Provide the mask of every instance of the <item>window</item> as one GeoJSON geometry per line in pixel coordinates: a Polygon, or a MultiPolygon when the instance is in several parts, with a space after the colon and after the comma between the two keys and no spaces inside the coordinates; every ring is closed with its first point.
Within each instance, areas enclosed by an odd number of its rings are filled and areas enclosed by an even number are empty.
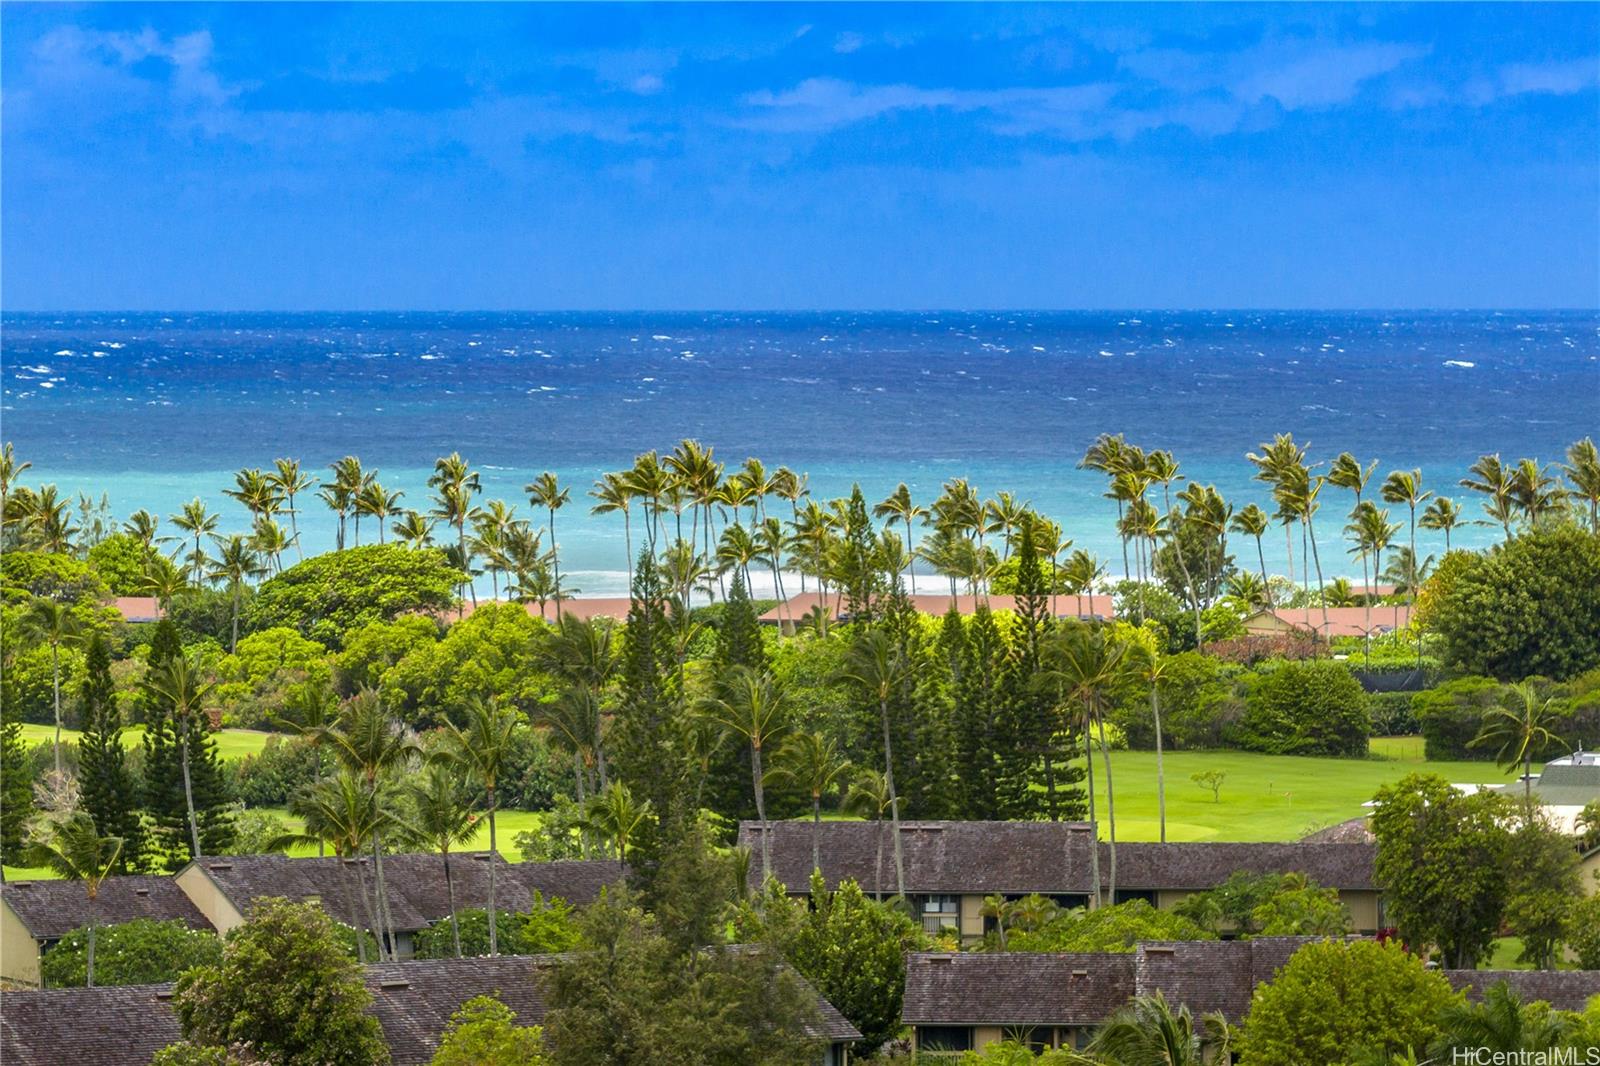
{"type": "Polygon", "coordinates": [[[1155,892],[1150,890],[1123,890],[1119,889],[1115,894],[1114,902],[1118,904],[1125,903],[1137,900],[1142,900],[1149,903],[1153,906],[1157,904],[1157,896],[1155,892]]]}
{"type": "Polygon", "coordinates": [[[916,1028],[918,1050],[929,1052],[956,1052],[973,1050],[973,1036],[971,1028],[952,1026],[920,1026],[916,1028]]]}
{"type": "Polygon", "coordinates": [[[921,896],[918,909],[921,916],[921,923],[925,931],[931,934],[937,934],[945,927],[959,927],[960,905],[960,897],[956,895],[936,895],[921,896]]]}

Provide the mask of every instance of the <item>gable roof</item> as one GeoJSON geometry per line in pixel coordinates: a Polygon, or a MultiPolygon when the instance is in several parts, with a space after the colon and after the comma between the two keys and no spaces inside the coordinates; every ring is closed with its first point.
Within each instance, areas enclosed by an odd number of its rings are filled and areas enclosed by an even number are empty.
{"type": "MultiPolygon", "coordinates": [[[[11,1066],[54,1066],[65,1061],[77,1066],[145,1066],[155,1051],[181,1038],[171,999],[171,984],[6,993],[0,996],[0,1060],[11,1066]]],[[[449,1018],[468,998],[491,994],[511,1008],[521,1026],[542,1024],[548,1009],[543,993],[543,972],[561,956],[544,955],[407,961],[366,966],[362,978],[373,998],[369,1010],[378,1018],[395,1066],[421,1066],[431,1061],[449,1018]]],[[[831,1042],[854,1041],[861,1034],[819,995],[819,1019],[813,1035],[831,1042]]]]}
{"type": "Polygon", "coordinates": [[[1090,1025],[1101,1021],[1134,996],[1136,958],[1131,954],[981,953],[913,953],[908,956],[902,1020],[909,1025],[1090,1025]]]}
{"type": "Polygon", "coordinates": [[[64,880],[17,881],[0,884],[0,897],[36,939],[54,939],[94,921],[102,925],[119,924],[137,919],[182,920],[192,929],[213,930],[212,925],[171,878],[162,876],[137,875],[106,878],[93,902],[88,899],[83,884],[64,880]]]}
{"type": "Polygon", "coordinates": [[[1446,970],[1445,975],[1455,989],[1467,991],[1469,999],[1480,1000],[1485,991],[1496,984],[1504,982],[1525,1001],[1545,1001],[1558,1010],[1582,1011],[1590,998],[1600,994],[1600,971],[1593,970],[1555,971],[1512,970],[1497,971],[1475,970],[1446,970]]]}
{"type": "Polygon", "coordinates": [[[1246,629],[1253,631],[1265,622],[1272,622],[1325,637],[1357,637],[1388,632],[1406,627],[1410,622],[1411,606],[1404,604],[1374,604],[1370,609],[1363,607],[1328,607],[1325,616],[1322,607],[1286,608],[1259,611],[1245,620],[1246,629]]]}
{"type": "MultiPolygon", "coordinates": [[[[256,898],[280,896],[299,901],[315,897],[332,917],[350,926],[367,925],[359,884],[364,877],[370,893],[374,875],[370,859],[294,858],[278,855],[206,857],[196,862],[242,914],[256,898]]],[[[596,861],[510,864],[497,855],[496,897],[502,910],[526,909],[533,888],[580,906],[593,901],[601,886],[622,878],[615,862],[596,861]]],[[[385,887],[396,930],[406,932],[424,928],[449,915],[449,892],[442,858],[436,854],[398,853],[382,857],[385,887]]],[[[450,865],[457,909],[488,906],[488,852],[453,853],[450,865]]]]}
{"type": "Polygon", "coordinates": [[[145,1066],[156,1051],[182,1038],[171,1000],[172,984],[162,984],[14,992],[0,992],[0,1060],[11,1066],[59,1066],[62,1062],[78,1066],[145,1066]]]}
{"type": "MultiPolygon", "coordinates": [[[[901,840],[908,893],[1064,893],[1089,891],[1089,832],[1086,824],[1057,822],[902,821],[901,840]]],[[[822,822],[820,829],[823,870],[830,886],[851,877],[867,892],[894,892],[896,884],[890,822],[822,822]],[[878,863],[881,839],[882,865],[878,863]]],[[[808,890],[812,868],[812,822],[780,821],[770,823],[773,874],[793,893],[808,890]]],[[[750,876],[758,888],[761,875],[761,822],[741,822],[738,844],[749,848],[754,858],[750,876]]]]}
{"type": "MultiPolygon", "coordinates": [[[[1085,823],[1045,822],[920,821],[900,823],[907,893],[1014,894],[1080,894],[1092,892],[1088,827],[1085,823]]],[[[1374,890],[1375,844],[1334,842],[1266,843],[1199,842],[1195,843],[1123,843],[1117,847],[1119,889],[1205,889],[1223,883],[1235,870],[1256,873],[1303,872],[1323,886],[1349,890],[1374,890]]],[[[830,885],[852,877],[868,892],[896,890],[889,822],[835,822],[820,825],[822,867],[830,885]],[[878,865],[879,839],[883,840],[881,872],[878,865]]],[[[812,823],[808,821],[771,822],[772,873],[792,892],[807,891],[812,865],[812,823]]],[[[751,882],[760,880],[761,822],[741,822],[738,842],[752,851],[751,882]]],[[[1101,844],[1101,877],[1109,881],[1109,847],[1101,844]]]]}

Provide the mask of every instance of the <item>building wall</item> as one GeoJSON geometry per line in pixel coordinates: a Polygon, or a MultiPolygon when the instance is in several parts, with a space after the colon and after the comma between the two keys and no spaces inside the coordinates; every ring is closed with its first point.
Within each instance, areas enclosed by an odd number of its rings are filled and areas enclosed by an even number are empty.
{"type": "Polygon", "coordinates": [[[37,941],[7,903],[0,901],[0,979],[35,987],[40,984],[40,953],[37,941]]]}
{"type": "Polygon", "coordinates": [[[981,940],[984,934],[984,919],[981,912],[983,896],[970,894],[961,896],[960,913],[960,932],[964,943],[981,940]]]}
{"type": "Polygon", "coordinates": [[[1580,865],[1580,877],[1585,891],[1591,895],[1600,893],[1600,849],[1597,849],[1585,858],[1580,865]]]}
{"type": "Polygon", "coordinates": [[[199,866],[192,863],[173,878],[176,884],[211,923],[219,935],[225,935],[244,921],[244,917],[217,885],[199,866]]]}

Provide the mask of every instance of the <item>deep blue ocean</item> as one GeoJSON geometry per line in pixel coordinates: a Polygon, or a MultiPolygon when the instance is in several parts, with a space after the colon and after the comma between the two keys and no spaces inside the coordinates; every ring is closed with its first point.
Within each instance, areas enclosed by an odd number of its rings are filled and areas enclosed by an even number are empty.
{"type": "MultiPolygon", "coordinates": [[[[458,450],[483,472],[486,494],[526,504],[520,486],[547,468],[576,485],[575,501],[557,517],[564,565],[584,594],[621,592],[623,557],[620,522],[589,517],[583,493],[601,471],[626,466],[637,452],[696,436],[734,466],[749,454],[808,473],[814,493],[829,497],[859,481],[874,501],[903,480],[926,503],[948,476],[969,476],[985,494],[1008,489],[1060,521],[1078,544],[1109,558],[1115,553],[1101,477],[1075,468],[1087,444],[1100,432],[1122,432],[1141,446],[1172,448],[1189,478],[1215,483],[1234,503],[1266,499],[1243,455],[1276,432],[1293,432],[1321,462],[1346,449],[1394,468],[1422,467],[1427,487],[1464,497],[1454,484],[1477,455],[1492,452],[1556,462],[1573,439],[1600,434],[1600,316],[1593,312],[1327,313],[1267,312],[926,313],[651,313],[7,314],[0,322],[0,433],[32,467],[23,480],[109,496],[118,517],[143,506],[164,515],[198,493],[243,531],[244,512],[221,495],[237,468],[291,455],[316,470],[350,452],[426,510],[426,476],[436,456],[458,450]]],[[[300,520],[307,549],[332,546],[332,517],[310,500],[300,520]]],[[[1489,530],[1465,530],[1459,539],[1485,541],[1489,530]]],[[[1328,507],[1349,506],[1329,489],[1328,507]]]]}

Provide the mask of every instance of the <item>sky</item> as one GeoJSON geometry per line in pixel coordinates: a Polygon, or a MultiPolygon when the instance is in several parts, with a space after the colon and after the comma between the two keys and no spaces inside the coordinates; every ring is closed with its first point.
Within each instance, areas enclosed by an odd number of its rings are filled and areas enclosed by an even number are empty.
{"type": "Polygon", "coordinates": [[[5,310],[1233,308],[1594,308],[1600,304],[1600,5],[614,5],[6,4],[0,7],[0,303],[5,310]]]}

